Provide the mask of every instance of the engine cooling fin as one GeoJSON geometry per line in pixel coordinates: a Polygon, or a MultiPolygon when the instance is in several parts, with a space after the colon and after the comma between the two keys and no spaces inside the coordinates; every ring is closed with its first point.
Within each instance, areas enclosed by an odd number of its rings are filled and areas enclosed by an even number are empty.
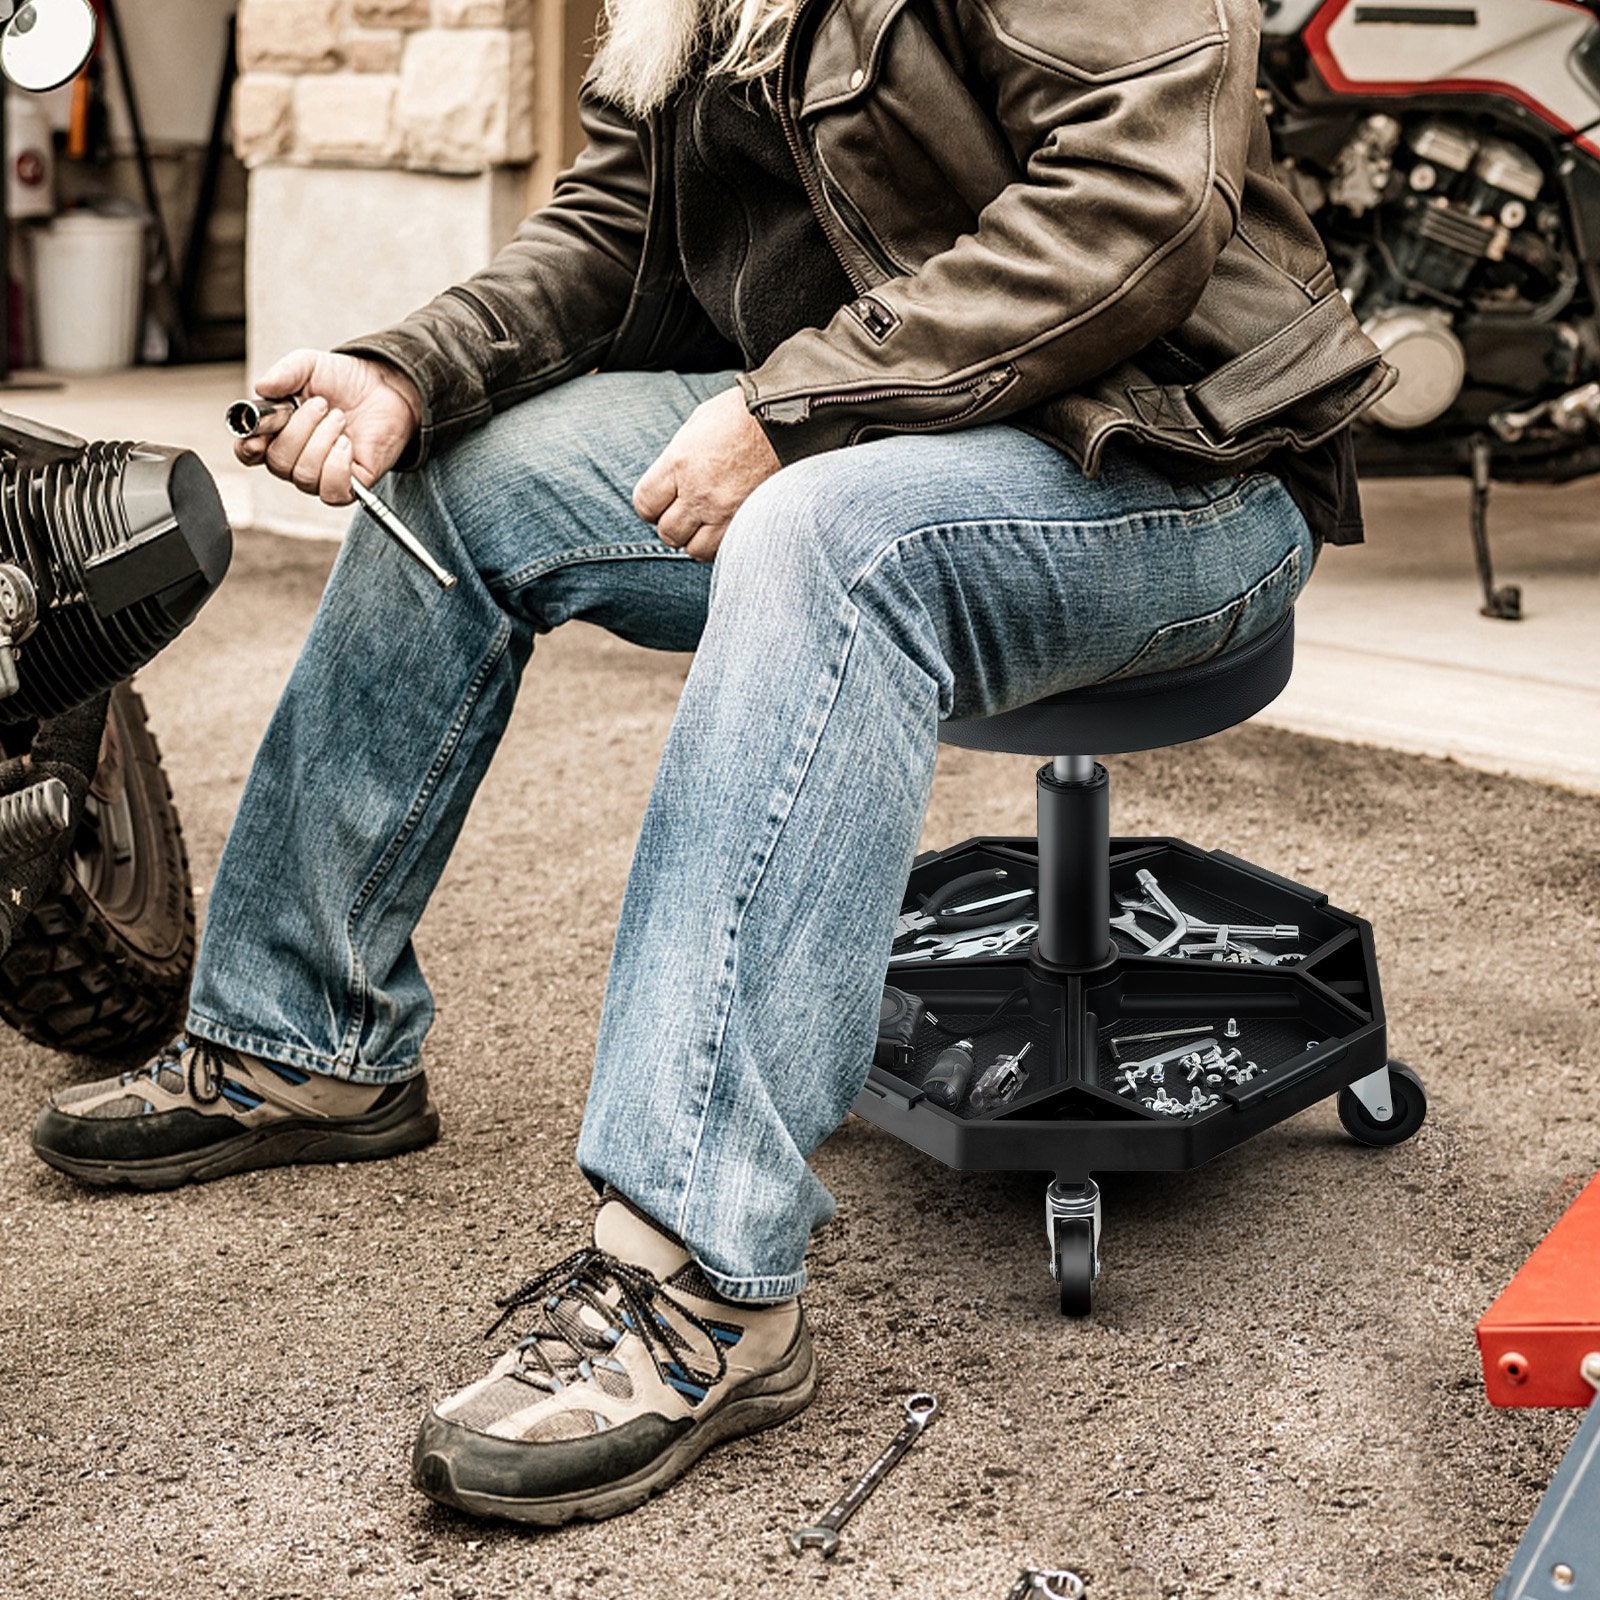
{"type": "Polygon", "coordinates": [[[232,555],[232,535],[213,479],[199,458],[190,451],[130,442],[91,443],[73,458],[28,466],[12,460],[0,464],[0,562],[31,583],[37,615],[11,634],[16,689],[0,701],[0,724],[58,716],[132,675],[176,638],[222,581],[232,555]]]}

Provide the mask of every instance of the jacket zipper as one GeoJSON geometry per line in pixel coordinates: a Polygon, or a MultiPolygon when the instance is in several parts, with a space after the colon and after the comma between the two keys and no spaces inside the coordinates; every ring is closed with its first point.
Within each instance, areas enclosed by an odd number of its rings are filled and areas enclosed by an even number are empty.
{"type": "MultiPolygon", "coordinates": [[[[802,145],[790,108],[790,91],[799,28],[813,0],[799,0],[786,33],[776,87],[777,106],[781,124],[805,192],[825,236],[858,296],[875,286],[862,275],[841,242],[841,234],[847,235],[864,256],[878,262],[878,252],[852,234],[828,204],[820,181],[802,145]]],[[[968,393],[978,396],[1006,385],[1015,375],[1015,367],[1009,364],[974,379],[931,386],[886,386],[871,390],[796,397],[805,411],[825,405],[845,405],[902,398],[938,397],[968,393]]],[[[947,426],[948,419],[898,424],[897,432],[947,426]]],[[[772,405],[761,408],[770,414],[772,405]]]]}
{"type": "Polygon", "coordinates": [[[461,303],[478,322],[483,330],[493,342],[502,343],[508,341],[509,335],[502,321],[481,298],[469,289],[458,285],[444,290],[445,294],[461,303]]]}
{"type": "Polygon", "coordinates": [[[799,0],[786,32],[776,89],[777,108],[784,133],[809,202],[829,243],[857,294],[861,294],[872,286],[860,273],[840,241],[838,220],[826,205],[819,181],[804,151],[790,110],[789,95],[798,28],[812,0],[799,0]]]}
{"type": "Polygon", "coordinates": [[[892,262],[879,241],[869,228],[859,210],[835,182],[831,181],[825,169],[819,169],[818,175],[822,193],[827,197],[851,238],[870,259],[886,281],[902,275],[906,269],[892,262]]]}
{"type": "Polygon", "coordinates": [[[939,397],[970,392],[974,394],[997,387],[1015,375],[1015,368],[1009,365],[971,379],[930,386],[903,385],[811,397],[812,407],[907,398],[939,397]]]}

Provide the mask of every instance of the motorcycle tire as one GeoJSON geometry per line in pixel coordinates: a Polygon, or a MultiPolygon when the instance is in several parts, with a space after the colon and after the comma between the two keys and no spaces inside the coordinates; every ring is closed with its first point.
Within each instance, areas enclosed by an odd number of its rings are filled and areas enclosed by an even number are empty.
{"type": "Polygon", "coordinates": [[[0,1018],[37,1043],[78,1054],[119,1057],[167,1040],[177,1031],[194,964],[195,924],[192,885],[181,826],[141,698],[128,682],[113,689],[98,765],[73,847],[54,886],[35,906],[0,963],[0,1018]]]}

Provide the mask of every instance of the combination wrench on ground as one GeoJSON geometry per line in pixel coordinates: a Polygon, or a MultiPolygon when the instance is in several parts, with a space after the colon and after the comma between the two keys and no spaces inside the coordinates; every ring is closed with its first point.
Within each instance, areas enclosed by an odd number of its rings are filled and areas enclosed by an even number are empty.
{"type": "Polygon", "coordinates": [[[824,1558],[831,1558],[838,1548],[842,1528],[927,1428],[938,1410],[938,1400],[930,1393],[918,1391],[904,1401],[906,1421],[890,1444],[866,1472],[823,1516],[816,1525],[797,1529],[789,1535],[790,1548],[798,1555],[809,1549],[818,1549],[824,1558]]]}

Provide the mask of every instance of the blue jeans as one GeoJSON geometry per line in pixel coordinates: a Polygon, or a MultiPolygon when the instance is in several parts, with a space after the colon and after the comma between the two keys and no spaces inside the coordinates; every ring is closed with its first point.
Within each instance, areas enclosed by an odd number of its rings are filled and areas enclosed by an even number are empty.
{"type": "Polygon", "coordinates": [[[682,1238],[724,1296],[762,1301],[798,1292],[808,1238],[833,1207],[806,1158],[844,1117],[868,1070],[894,922],[930,795],[940,719],[988,714],[1069,687],[1186,664],[1254,636],[1286,612],[1311,570],[1311,536],[1281,482],[1266,474],[1180,487],[1116,451],[1093,481],[1054,449],[1011,427],[888,438],[787,466],[747,499],[711,567],[669,549],[631,509],[631,488],[696,404],[731,384],[733,375],[617,374],[582,377],[510,410],[420,471],[390,478],[385,492],[461,583],[445,594],[358,515],[258,755],[212,890],[188,1023],[193,1034],[276,1061],[371,1084],[415,1075],[434,1008],[410,940],[504,729],[537,634],[579,617],[652,649],[697,650],[656,776],[621,910],[577,1160],[682,1238]]]}

